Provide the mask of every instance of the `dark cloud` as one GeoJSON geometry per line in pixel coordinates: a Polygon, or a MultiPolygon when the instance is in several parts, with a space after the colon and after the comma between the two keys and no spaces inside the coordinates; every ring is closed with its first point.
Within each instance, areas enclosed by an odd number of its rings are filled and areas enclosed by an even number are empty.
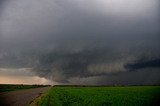
{"type": "MultiPolygon", "coordinates": [[[[0,9],[0,16],[2,11],[2,10],[6,2],[6,0],[1,0],[0,3],[0,7],[1,11],[0,9]]],[[[8,1],[9,1],[10,0],[8,0],[8,1]]]]}
{"type": "Polygon", "coordinates": [[[151,68],[149,67],[155,68],[153,67],[157,68],[160,67],[160,59],[152,60],[146,61],[142,59],[143,60],[140,60],[136,63],[128,64],[124,67],[130,70],[134,70],[146,68],[151,68]]]}
{"type": "MultiPolygon", "coordinates": [[[[88,80],[91,84],[98,81],[100,84],[108,78],[112,84],[116,83],[111,78],[119,80],[123,79],[124,83],[138,82],[135,77],[137,75],[143,79],[142,72],[146,73],[144,69],[148,70],[151,66],[153,71],[146,71],[148,73],[153,73],[155,66],[159,68],[160,48],[159,36],[160,32],[159,9],[159,0],[139,0],[131,1],[127,0],[117,1],[116,0],[110,1],[99,0],[91,1],[80,0],[76,1],[72,0],[64,1],[66,0],[41,0],[37,1],[27,0],[17,0],[13,1],[9,1],[5,4],[1,3],[3,7],[0,18],[0,67],[17,68],[32,68],[34,73],[37,75],[54,81],[66,83],[72,83],[72,79],[82,79],[83,81],[88,80]],[[126,80],[133,74],[132,80],[126,80]],[[137,72],[131,72],[131,70],[137,70],[137,72]],[[140,61],[144,56],[146,59],[140,61]],[[103,76],[103,78],[99,77],[103,76]]],[[[154,81],[154,78],[150,79],[154,81]]]]}
{"type": "Polygon", "coordinates": [[[85,84],[89,85],[87,84],[98,85],[148,85],[152,84],[151,85],[155,84],[156,85],[160,84],[160,77],[159,79],[160,73],[160,68],[155,68],[157,69],[148,68],[150,69],[145,69],[129,72],[121,73],[117,75],[118,74],[106,75],[95,76],[85,77],[73,77],[69,79],[69,82],[73,84],[85,84]]]}

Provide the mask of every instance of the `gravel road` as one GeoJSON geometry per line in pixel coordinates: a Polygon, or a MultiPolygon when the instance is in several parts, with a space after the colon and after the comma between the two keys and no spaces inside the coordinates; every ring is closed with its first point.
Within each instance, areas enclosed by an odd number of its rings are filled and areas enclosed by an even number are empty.
{"type": "Polygon", "coordinates": [[[0,106],[26,106],[35,98],[42,93],[48,90],[50,87],[45,87],[41,88],[37,88],[24,90],[14,91],[10,92],[0,93],[0,106]]]}

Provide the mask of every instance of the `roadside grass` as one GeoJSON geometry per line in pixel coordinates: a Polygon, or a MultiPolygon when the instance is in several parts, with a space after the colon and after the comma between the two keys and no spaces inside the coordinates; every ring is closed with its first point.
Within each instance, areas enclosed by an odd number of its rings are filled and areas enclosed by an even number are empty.
{"type": "Polygon", "coordinates": [[[42,87],[46,87],[50,85],[30,85],[16,84],[18,85],[14,84],[0,84],[0,94],[2,92],[15,91],[17,90],[28,89],[42,87]]]}
{"type": "Polygon", "coordinates": [[[40,106],[150,106],[154,105],[153,106],[159,105],[160,90],[160,86],[132,86],[128,87],[52,87],[46,94],[41,97],[37,105],[40,106]]]}
{"type": "Polygon", "coordinates": [[[30,102],[28,106],[37,106],[41,104],[39,104],[40,102],[42,97],[46,96],[46,93],[41,93],[43,94],[39,94],[39,96],[37,96],[34,100],[30,102]]]}

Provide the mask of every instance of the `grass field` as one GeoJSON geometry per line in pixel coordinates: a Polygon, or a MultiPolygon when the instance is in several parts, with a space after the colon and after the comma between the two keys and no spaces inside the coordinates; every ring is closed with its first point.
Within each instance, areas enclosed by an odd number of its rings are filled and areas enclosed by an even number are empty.
{"type": "Polygon", "coordinates": [[[43,106],[111,106],[153,106],[151,105],[155,106],[159,104],[158,99],[159,101],[160,91],[160,86],[132,86],[130,87],[52,87],[45,95],[41,97],[40,102],[39,100],[38,105],[43,106]]]}
{"type": "Polygon", "coordinates": [[[18,90],[25,89],[36,88],[41,87],[45,87],[50,85],[24,85],[20,84],[22,85],[18,84],[17,85],[13,84],[0,84],[0,92],[5,92],[18,90]]]}

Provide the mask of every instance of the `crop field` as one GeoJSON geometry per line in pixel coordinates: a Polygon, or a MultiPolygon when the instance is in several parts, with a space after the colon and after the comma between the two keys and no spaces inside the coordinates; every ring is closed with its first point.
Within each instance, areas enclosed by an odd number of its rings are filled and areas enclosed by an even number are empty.
{"type": "Polygon", "coordinates": [[[58,87],[52,87],[47,93],[43,95],[38,103],[39,106],[111,106],[150,106],[154,105],[153,106],[159,105],[160,90],[160,86],[140,86],[120,87],[60,87],[56,86],[58,87]]]}
{"type": "Polygon", "coordinates": [[[46,87],[50,85],[30,85],[16,84],[18,85],[14,84],[0,84],[0,92],[5,92],[19,90],[24,89],[28,89],[42,87],[46,87]]]}

